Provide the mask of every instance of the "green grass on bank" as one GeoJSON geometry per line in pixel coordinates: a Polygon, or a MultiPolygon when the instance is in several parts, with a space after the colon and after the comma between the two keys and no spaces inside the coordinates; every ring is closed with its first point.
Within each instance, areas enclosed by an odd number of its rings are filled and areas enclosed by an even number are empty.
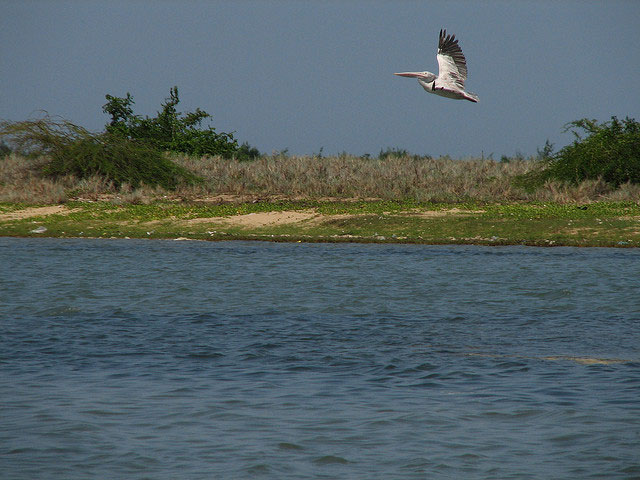
{"type": "Polygon", "coordinates": [[[519,244],[549,246],[554,245],[629,247],[640,246],[640,205],[633,202],[598,202],[585,205],[546,203],[503,204],[461,203],[455,204],[388,201],[285,201],[271,202],[208,204],[169,202],[118,205],[108,202],[68,202],[63,213],[17,218],[16,214],[27,206],[18,204],[0,204],[0,236],[24,236],[128,238],[181,238],[206,240],[247,239],[286,241],[425,243],[430,244],[519,244]],[[301,220],[290,222],[266,222],[251,226],[234,220],[240,215],[290,211],[307,213],[301,220]]]}

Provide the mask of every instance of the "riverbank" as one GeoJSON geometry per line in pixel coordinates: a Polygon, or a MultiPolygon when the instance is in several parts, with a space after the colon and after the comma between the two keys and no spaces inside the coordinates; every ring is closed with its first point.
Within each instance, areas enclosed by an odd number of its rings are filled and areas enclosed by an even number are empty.
{"type": "Polygon", "coordinates": [[[599,202],[584,204],[534,203],[496,204],[470,203],[426,203],[373,200],[287,200],[233,199],[218,197],[189,202],[173,201],[157,201],[147,204],[120,204],[113,199],[100,201],[72,201],[61,204],[35,206],[17,203],[0,203],[0,236],[38,237],[123,238],[153,238],[189,240],[260,240],[298,242],[350,242],[503,245],[614,247],[640,247],[640,204],[632,202],[599,202]]]}

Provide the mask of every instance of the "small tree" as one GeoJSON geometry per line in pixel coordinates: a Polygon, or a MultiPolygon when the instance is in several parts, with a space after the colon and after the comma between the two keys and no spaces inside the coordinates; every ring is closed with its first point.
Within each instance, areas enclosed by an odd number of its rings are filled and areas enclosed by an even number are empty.
{"type": "Polygon", "coordinates": [[[111,116],[111,122],[106,126],[106,130],[109,132],[129,137],[130,136],[129,131],[132,123],[136,117],[133,113],[132,105],[135,103],[132,97],[128,91],[125,98],[116,97],[106,94],[107,104],[103,105],[103,111],[111,116]]]}
{"type": "Polygon", "coordinates": [[[212,116],[198,108],[193,112],[187,113],[183,116],[176,108],[179,102],[178,87],[174,86],[170,91],[170,95],[162,105],[161,109],[155,118],[143,117],[134,114],[132,106],[134,102],[133,97],[127,92],[126,97],[116,97],[106,94],[107,103],[103,107],[103,111],[112,117],[106,128],[108,132],[124,136],[132,140],[145,143],[159,150],[165,151],[180,152],[192,155],[219,155],[225,158],[236,156],[257,157],[260,153],[255,149],[251,149],[248,145],[241,148],[232,133],[217,132],[210,126],[205,129],[200,128],[201,123],[212,116]]]}

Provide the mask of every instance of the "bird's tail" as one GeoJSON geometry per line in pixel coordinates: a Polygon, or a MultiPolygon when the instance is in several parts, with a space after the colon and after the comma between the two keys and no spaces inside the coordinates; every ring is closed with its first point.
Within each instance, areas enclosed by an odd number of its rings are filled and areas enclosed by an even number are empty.
{"type": "Polygon", "coordinates": [[[470,101],[476,103],[480,100],[479,99],[478,95],[475,94],[470,92],[465,92],[465,99],[470,101]]]}

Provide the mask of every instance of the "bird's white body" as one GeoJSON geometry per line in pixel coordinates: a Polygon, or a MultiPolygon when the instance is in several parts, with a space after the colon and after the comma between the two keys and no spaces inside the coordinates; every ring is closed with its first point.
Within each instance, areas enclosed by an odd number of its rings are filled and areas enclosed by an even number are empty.
{"type": "Polygon", "coordinates": [[[412,77],[417,78],[420,85],[428,92],[444,97],[454,99],[468,100],[475,103],[479,101],[478,96],[465,90],[465,83],[467,76],[466,60],[458,43],[455,39],[455,35],[446,36],[446,30],[440,30],[439,45],[437,53],[437,58],[439,69],[438,76],[428,71],[420,72],[409,72],[395,73],[395,75],[407,77],[412,77]]]}

